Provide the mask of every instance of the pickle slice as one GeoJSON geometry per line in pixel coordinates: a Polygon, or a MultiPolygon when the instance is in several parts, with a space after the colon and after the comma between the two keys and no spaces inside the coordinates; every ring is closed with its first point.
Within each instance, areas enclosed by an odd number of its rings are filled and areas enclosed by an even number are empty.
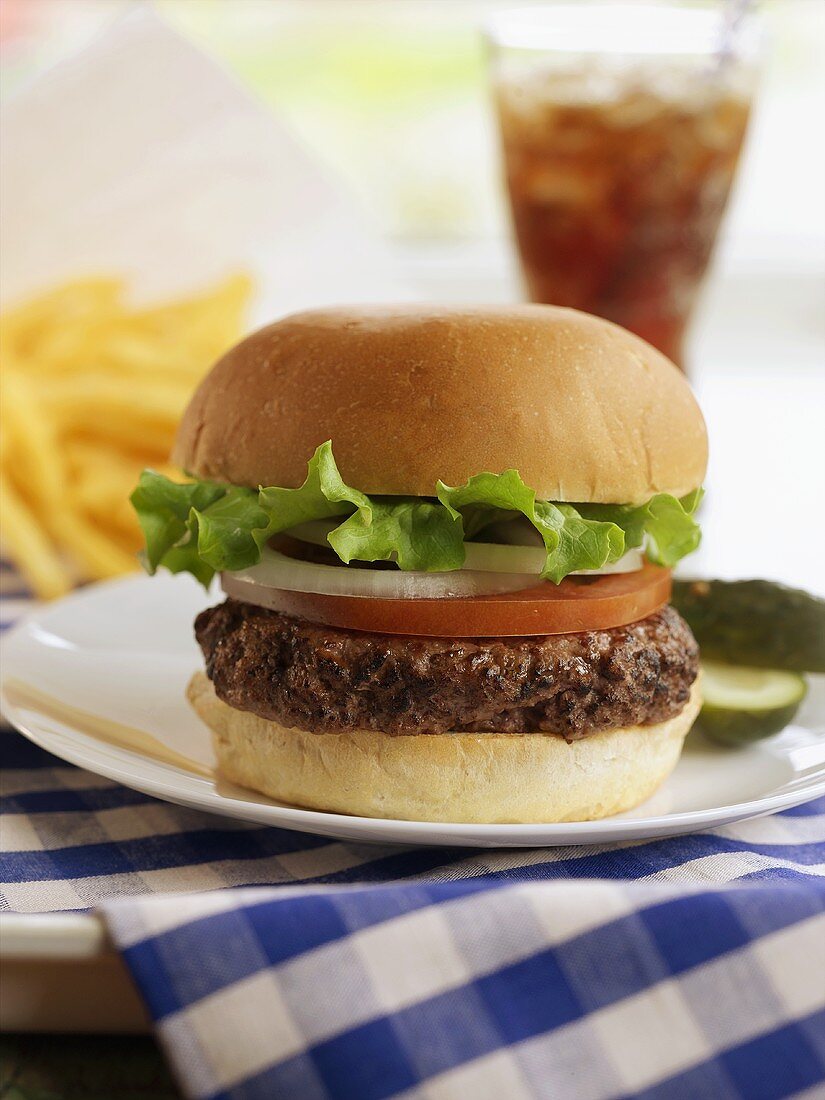
{"type": "Polygon", "coordinates": [[[764,580],[725,581],[717,580],[685,580],[675,579],[671,602],[690,626],[705,656],[738,665],[803,672],[825,672],[825,600],[804,591],[764,580]]]}
{"type": "Polygon", "coordinates": [[[728,745],[742,745],[771,736],[788,725],[797,712],[807,690],[806,682],[801,675],[790,671],[725,665],[710,661],[702,661],[702,685],[703,705],[695,726],[713,740],[728,745]]]}

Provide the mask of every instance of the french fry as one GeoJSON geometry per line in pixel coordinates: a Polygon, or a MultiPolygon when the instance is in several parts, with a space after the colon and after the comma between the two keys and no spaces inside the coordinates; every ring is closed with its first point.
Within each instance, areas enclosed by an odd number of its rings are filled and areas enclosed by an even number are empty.
{"type": "Polygon", "coordinates": [[[6,312],[0,319],[0,469],[3,546],[38,594],[46,598],[61,594],[74,582],[113,576],[134,569],[141,536],[128,496],[145,464],[173,474],[167,462],[178,421],[195,385],[215,359],[238,338],[251,289],[249,277],[240,274],[196,295],[150,307],[133,308],[124,300],[125,288],[121,279],[105,277],[69,281],[6,312]]]}
{"type": "Polygon", "coordinates": [[[0,512],[2,516],[4,544],[24,577],[41,598],[53,598],[64,594],[71,589],[71,577],[34,515],[4,477],[0,474],[0,512]]]}
{"type": "Polygon", "coordinates": [[[190,384],[202,376],[204,357],[189,348],[181,348],[140,333],[120,332],[111,336],[106,345],[99,353],[97,361],[100,367],[109,371],[117,370],[122,377],[125,373],[137,377],[175,380],[179,378],[190,384]]]}
{"type": "Polygon", "coordinates": [[[7,371],[2,378],[2,399],[4,406],[13,410],[14,420],[11,429],[11,438],[15,453],[13,475],[17,483],[27,487],[35,505],[46,511],[59,500],[63,486],[63,463],[54,424],[42,411],[34,388],[24,376],[7,371]]]}
{"type": "Polygon", "coordinates": [[[97,435],[106,434],[115,440],[119,439],[121,429],[128,430],[138,424],[167,426],[167,439],[171,442],[177,424],[194,387],[177,384],[153,385],[145,386],[125,385],[123,381],[110,379],[101,374],[97,376],[83,376],[50,384],[42,399],[43,406],[60,422],[65,432],[91,430],[97,435]]]}
{"type": "Polygon", "coordinates": [[[135,321],[153,332],[185,330],[191,340],[193,333],[212,330],[222,341],[228,329],[241,327],[252,289],[251,278],[245,274],[238,274],[229,278],[201,297],[181,300],[134,313],[135,321]]]}
{"type": "Polygon", "coordinates": [[[71,435],[97,442],[104,447],[118,441],[128,450],[142,455],[143,465],[154,465],[167,461],[174,438],[175,421],[153,422],[141,418],[127,419],[121,409],[114,420],[105,409],[91,410],[81,425],[80,420],[72,427],[71,435]]]}
{"type": "Polygon", "coordinates": [[[113,577],[136,570],[139,566],[135,555],[126,552],[116,545],[92,523],[76,512],[68,511],[61,516],[61,537],[67,549],[78,561],[85,575],[98,579],[113,577]]]}
{"type": "Polygon", "coordinates": [[[32,298],[23,304],[7,311],[2,318],[3,327],[14,336],[16,341],[24,343],[36,339],[38,335],[52,333],[58,327],[87,318],[98,321],[102,318],[115,312],[123,290],[123,283],[120,279],[105,277],[70,281],[32,298]]]}

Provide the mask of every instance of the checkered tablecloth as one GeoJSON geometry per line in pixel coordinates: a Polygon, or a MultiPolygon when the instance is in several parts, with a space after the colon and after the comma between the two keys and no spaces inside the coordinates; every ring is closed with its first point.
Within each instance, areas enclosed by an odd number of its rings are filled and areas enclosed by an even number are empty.
{"type": "MultiPolygon", "coordinates": [[[[147,1003],[173,1068],[187,1096],[311,1100],[410,1098],[589,1100],[635,1096],[751,1100],[825,1096],[825,799],[770,817],[683,838],[618,846],[533,850],[410,849],[352,844],[228,821],[159,802],[58,761],[9,730],[3,731],[1,909],[22,912],[99,908],[147,1003]]],[[[24,594],[7,585],[6,622],[20,611],[24,594]]]]}

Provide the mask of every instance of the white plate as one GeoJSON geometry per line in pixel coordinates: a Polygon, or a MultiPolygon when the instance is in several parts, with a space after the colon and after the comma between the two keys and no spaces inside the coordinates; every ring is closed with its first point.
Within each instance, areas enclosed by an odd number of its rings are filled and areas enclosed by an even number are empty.
{"type": "Polygon", "coordinates": [[[184,687],[201,659],[192,635],[192,618],[210,601],[190,578],[165,575],[152,578],[138,576],[88,587],[55,604],[44,607],[8,632],[2,649],[2,707],[9,720],[36,743],[65,760],[162,799],[230,817],[349,840],[419,845],[506,846],[552,846],[646,839],[706,829],[802,803],[825,792],[825,678],[817,678],[797,722],[776,737],[738,751],[720,749],[691,734],[675,774],[648,802],[632,811],[603,821],[538,825],[469,825],[364,818],[306,810],[278,803],[211,777],[210,735],[184,700],[184,687]],[[100,733],[119,739],[125,726],[156,742],[137,752],[100,738],[100,733]],[[152,752],[178,754],[178,765],[152,756],[152,752]],[[21,685],[49,698],[28,698],[21,685]]]}

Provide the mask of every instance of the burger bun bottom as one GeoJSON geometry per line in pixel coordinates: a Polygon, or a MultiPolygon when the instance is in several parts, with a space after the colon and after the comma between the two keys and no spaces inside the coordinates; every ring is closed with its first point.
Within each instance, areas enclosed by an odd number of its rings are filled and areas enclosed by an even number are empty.
{"type": "Polygon", "coordinates": [[[551,823],[595,820],[630,809],[649,798],[674,769],[701,702],[697,681],[682,712],[660,724],[604,730],[571,743],[554,734],[457,733],[392,736],[374,730],[319,734],[292,728],[231,707],[219,699],[205,673],[199,672],[191,680],[186,694],[195,711],[211,729],[219,771],[227,780],[286,803],[309,809],[376,818],[455,823],[551,823]]]}

